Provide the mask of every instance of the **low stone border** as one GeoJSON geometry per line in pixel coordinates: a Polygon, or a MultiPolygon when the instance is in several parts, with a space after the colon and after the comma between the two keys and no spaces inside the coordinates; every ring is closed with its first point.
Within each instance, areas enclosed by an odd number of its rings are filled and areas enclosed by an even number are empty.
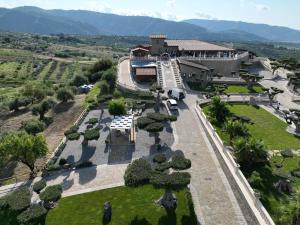
{"type": "Polygon", "coordinates": [[[256,224],[267,225],[276,225],[260,201],[257,197],[256,194],[241,171],[239,165],[235,161],[232,156],[224,145],[222,141],[208,120],[197,102],[196,111],[200,121],[204,128],[210,140],[211,141],[217,157],[219,160],[223,170],[231,185],[235,195],[238,197],[238,201],[241,206],[246,212],[246,218],[249,224],[258,225],[256,224]]]}
{"type": "MultiPolygon", "coordinates": [[[[67,142],[67,138],[65,136],[57,147],[53,152],[51,156],[46,162],[44,169],[45,169],[50,160],[52,160],[54,156],[59,157],[62,152],[63,151],[65,147],[67,142]]],[[[84,120],[87,115],[88,115],[89,112],[86,108],[81,114],[77,120],[74,124],[75,125],[81,125],[81,124],[84,120]]]]}

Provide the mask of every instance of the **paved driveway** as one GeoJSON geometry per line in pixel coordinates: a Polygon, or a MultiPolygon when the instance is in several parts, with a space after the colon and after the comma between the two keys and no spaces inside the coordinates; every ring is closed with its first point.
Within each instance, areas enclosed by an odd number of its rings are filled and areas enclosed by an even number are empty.
{"type": "Polygon", "coordinates": [[[175,141],[174,150],[182,150],[187,158],[192,160],[191,176],[192,175],[191,187],[196,213],[202,220],[202,225],[236,225],[247,224],[241,211],[226,177],[222,170],[220,165],[210,144],[206,138],[206,134],[201,126],[194,109],[197,98],[195,95],[187,95],[187,97],[184,101],[184,103],[179,103],[179,115],[178,120],[175,124],[175,141]]]}

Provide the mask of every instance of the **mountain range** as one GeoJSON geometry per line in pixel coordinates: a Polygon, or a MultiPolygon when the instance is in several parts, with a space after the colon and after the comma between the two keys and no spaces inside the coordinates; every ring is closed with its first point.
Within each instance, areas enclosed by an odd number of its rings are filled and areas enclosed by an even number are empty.
{"type": "Polygon", "coordinates": [[[109,35],[132,36],[147,36],[154,33],[161,33],[166,34],[169,38],[184,39],[198,39],[214,41],[233,41],[237,42],[266,41],[283,41],[300,42],[300,31],[284,27],[277,27],[260,24],[254,24],[239,22],[211,20],[189,20],[178,22],[149,17],[143,16],[125,16],[82,10],[46,10],[35,7],[26,6],[9,9],[5,8],[0,8],[0,30],[5,31],[44,34],[57,34],[62,33],[67,34],[90,35],[109,35]]]}

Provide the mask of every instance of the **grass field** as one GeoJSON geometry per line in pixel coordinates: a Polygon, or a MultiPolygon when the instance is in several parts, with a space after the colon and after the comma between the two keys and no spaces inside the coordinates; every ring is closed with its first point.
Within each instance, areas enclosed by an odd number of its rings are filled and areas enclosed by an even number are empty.
{"type": "MultiPolygon", "coordinates": [[[[251,124],[247,125],[249,129],[251,136],[263,140],[267,147],[272,150],[278,150],[290,148],[296,149],[300,149],[300,139],[294,136],[286,131],[287,125],[286,123],[280,120],[276,117],[270,113],[263,109],[248,105],[236,104],[228,105],[231,112],[238,115],[243,116],[249,117],[254,124],[252,126],[251,124]]],[[[217,131],[221,138],[227,143],[229,142],[229,138],[227,134],[223,131],[221,127],[216,126],[217,131]]],[[[208,111],[208,107],[205,107],[204,110],[207,115],[208,111]]]]}
{"type": "MultiPolygon", "coordinates": [[[[189,203],[187,196],[187,190],[178,191],[174,192],[177,198],[178,204],[175,214],[167,214],[165,209],[155,204],[154,201],[160,198],[163,194],[165,190],[153,188],[150,184],[142,187],[134,188],[122,187],[110,189],[64,198],[59,201],[59,206],[49,212],[44,223],[40,224],[53,225],[98,225],[102,224],[103,212],[103,204],[108,200],[112,206],[112,219],[109,225],[193,225],[197,224],[195,215],[193,209],[189,203]]],[[[0,212],[0,217],[1,225],[17,225],[15,219],[0,212]]]]}
{"type": "MultiPolygon", "coordinates": [[[[261,195],[261,199],[263,204],[267,210],[270,214],[276,224],[281,225],[288,225],[292,224],[293,215],[292,217],[293,207],[298,204],[297,194],[290,196],[286,194],[278,192],[274,186],[274,185],[279,179],[276,172],[279,171],[283,171],[291,177],[292,183],[293,189],[296,193],[300,191],[300,179],[296,177],[291,176],[291,171],[295,169],[299,169],[299,163],[300,157],[296,156],[283,160],[283,157],[277,155],[273,157],[267,165],[259,167],[254,168],[254,171],[258,172],[262,180],[259,184],[253,182],[249,179],[251,186],[259,191],[261,195]],[[275,167],[277,163],[282,163],[283,167],[279,169],[275,167]]],[[[250,178],[250,174],[246,174],[247,177],[250,178]]]]}
{"type": "MultiPolygon", "coordinates": [[[[246,87],[248,86],[244,85],[228,85],[225,91],[226,94],[240,94],[259,93],[263,93],[263,90],[261,86],[259,85],[255,85],[251,90],[246,87]]],[[[204,92],[212,92],[216,91],[216,85],[212,85],[207,87],[208,88],[203,89],[200,84],[192,82],[188,82],[189,87],[193,90],[204,92]]]]}
{"type": "MultiPolygon", "coordinates": [[[[285,159],[277,152],[273,152],[274,155],[266,165],[258,165],[252,168],[247,171],[243,171],[249,182],[254,189],[258,190],[261,195],[261,199],[263,204],[274,220],[277,225],[291,225],[293,217],[291,215],[293,208],[298,201],[297,194],[290,196],[286,194],[278,192],[274,186],[274,184],[281,178],[275,174],[286,174],[291,177],[292,185],[295,192],[296,193],[300,191],[300,178],[290,176],[292,171],[300,168],[300,156],[295,156],[285,159]],[[262,180],[256,181],[252,177],[253,172],[257,172],[262,180]],[[278,168],[278,164],[282,164],[282,168],[278,168]]],[[[267,147],[272,150],[281,150],[291,148],[296,149],[300,149],[300,138],[297,138],[290,134],[286,130],[287,124],[271,114],[264,109],[248,105],[236,104],[228,105],[228,107],[232,113],[242,116],[246,116],[250,118],[254,124],[247,125],[249,129],[251,136],[263,140],[267,147]]],[[[213,124],[222,140],[227,143],[229,142],[229,136],[221,127],[213,124]]],[[[208,114],[208,105],[204,109],[205,114],[208,114]]]]}

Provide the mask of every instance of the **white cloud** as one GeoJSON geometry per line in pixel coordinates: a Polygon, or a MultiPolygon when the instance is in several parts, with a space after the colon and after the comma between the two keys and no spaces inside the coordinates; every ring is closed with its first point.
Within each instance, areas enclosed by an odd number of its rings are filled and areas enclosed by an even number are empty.
{"type": "Polygon", "coordinates": [[[176,0],[168,0],[167,2],[167,6],[172,7],[170,8],[174,8],[176,4],[176,0]]]}
{"type": "Polygon", "coordinates": [[[195,14],[197,18],[201,19],[216,20],[217,20],[217,18],[211,15],[201,12],[196,12],[195,14]]]}
{"type": "Polygon", "coordinates": [[[256,4],[255,6],[256,10],[261,11],[269,11],[270,9],[270,7],[266,5],[260,4],[256,4]]]}

